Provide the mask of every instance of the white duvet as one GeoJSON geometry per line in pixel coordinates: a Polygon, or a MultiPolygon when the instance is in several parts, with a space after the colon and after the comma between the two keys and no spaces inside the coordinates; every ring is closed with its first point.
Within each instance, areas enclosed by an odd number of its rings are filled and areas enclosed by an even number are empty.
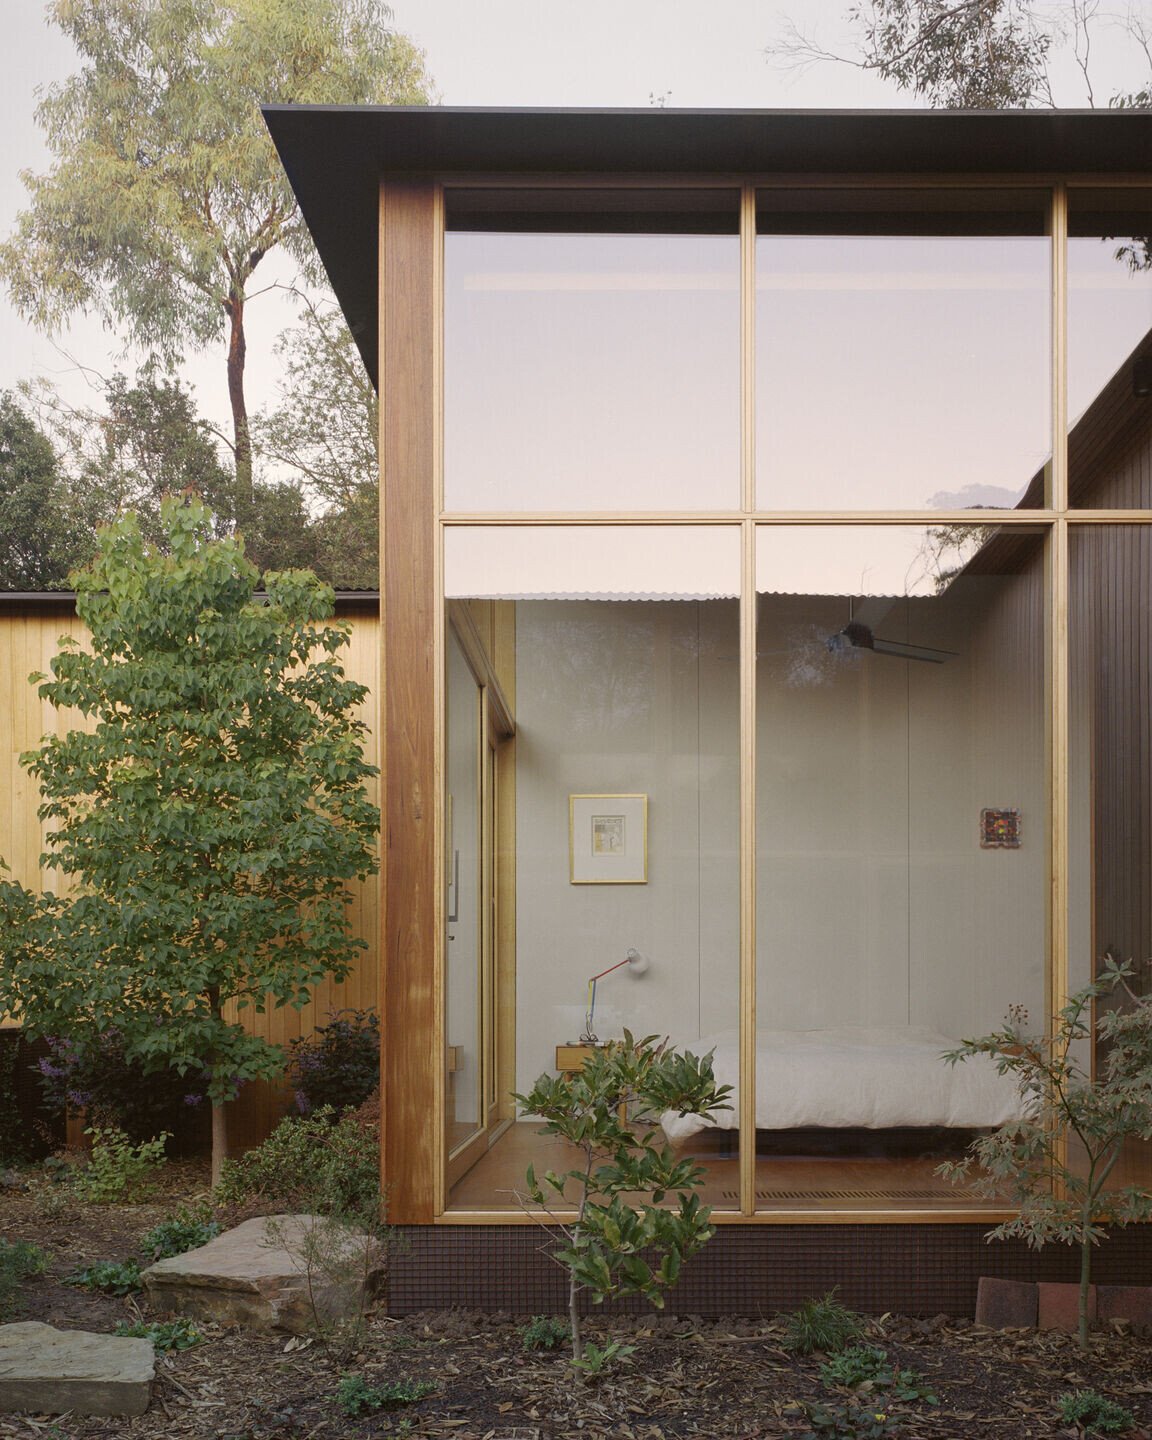
{"type": "MultiPolygon", "coordinates": [[[[804,1031],[764,1030],[757,1036],[756,1127],[773,1130],[805,1127],[870,1128],[933,1126],[974,1128],[993,1127],[1020,1117],[1024,1110],[1014,1077],[997,1073],[995,1062],[983,1054],[951,1066],[940,1058],[944,1052],[958,1047],[959,1042],[930,1028],[910,1027],[844,1027],[804,1031]]],[[[714,1049],[713,1066],[718,1083],[732,1085],[731,1110],[716,1111],[710,1118],[666,1112],[660,1122],[670,1141],[679,1142],[706,1128],[736,1129],[739,1124],[737,1031],[729,1031],[684,1044],[683,1048],[700,1055],[714,1049]]]]}

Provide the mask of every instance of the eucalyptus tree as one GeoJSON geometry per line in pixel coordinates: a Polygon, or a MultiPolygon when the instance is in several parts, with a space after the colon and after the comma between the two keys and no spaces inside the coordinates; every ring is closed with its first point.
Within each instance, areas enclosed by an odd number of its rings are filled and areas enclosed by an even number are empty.
{"type": "Polygon", "coordinates": [[[246,313],[255,273],[268,254],[280,247],[305,267],[315,267],[314,251],[260,114],[261,103],[423,103],[430,92],[421,51],[389,27],[390,13],[381,0],[49,0],[48,18],[72,40],[83,64],[77,74],[44,92],[36,113],[55,161],[46,174],[22,174],[30,201],[0,254],[0,271],[19,312],[50,332],[77,311],[92,311],[147,352],[175,364],[188,350],[225,342],[235,475],[235,515],[242,530],[253,508],[252,444],[245,391],[246,313]]]}
{"type": "Polygon", "coordinates": [[[34,676],[42,697],[57,708],[87,717],[89,728],[63,729],[20,760],[41,788],[40,818],[47,823],[45,865],[72,880],[71,892],[36,892],[12,880],[0,881],[0,1011],[19,1013],[28,1033],[86,1040],[115,1028],[127,1058],[150,1070],[190,1071],[205,1081],[213,1112],[213,1172],[217,1179],[227,1146],[226,1106],[242,1081],[281,1074],[286,1057],[243,1024],[243,1011],[306,1004],[321,978],[345,978],[364,944],[348,927],[348,883],[374,873],[379,815],[365,788],[374,769],[363,757],[365,727],[358,713],[366,688],[346,678],[338,657],[348,629],[332,620],[332,591],[304,570],[260,577],[236,537],[214,538],[211,517],[202,503],[169,497],[162,505],[163,547],[148,545],[131,514],[102,531],[94,565],[76,576],[77,612],[92,634],[88,647],[65,639],[48,676],[34,676]]]}
{"type": "Polygon", "coordinates": [[[1080,78],[1081,103],[1096,106],[1093,47],[1104,27],[1125,32],[1132,61],[1133,89],[1108,97],[1111,106],[1152,106],[1152,23],[1138,6],[1130,6],[1126,15],[1108,11],[1096,0],[940,0],[858,0],[844,11],[852,35],[845,48],[828,49],[791,19],[785,19],[781,35],[766,48],[769,58],[795,69],[826,61],[843,62],[873,73],[934,108],[989,109],[1056,106],[1051,63],[1063,51],[1080,78]]]}

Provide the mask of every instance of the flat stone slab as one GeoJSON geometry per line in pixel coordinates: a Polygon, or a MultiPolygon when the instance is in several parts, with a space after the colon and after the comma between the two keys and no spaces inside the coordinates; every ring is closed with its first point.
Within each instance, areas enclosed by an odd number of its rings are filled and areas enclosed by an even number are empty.
{"type": "Polygon", "coordinates": [[[357,1313],[373,1297],[383,1273],[383,1254],[378,1245],[364,1234],[332,1231],[323,1220],[307,1215],[283,1215],[250,1219],[192,1251],[158,1261],[140,1276],[151,1307],[222,1324],[236,1324],[262,1331],[282,1330],[299,1335],[310,1330],[318,1317],[325,1322],[357,1313]],[[336,1265],[309,1264],[308,1253],[310,1236],[315,1244],[337,1255],[336,1265]]]}
{"type": "Polygon", "coordinates": [[[0,1411],[57,1414],[68,1412],[94,1416],[133,1416],[143,1414],[149,1403],[155,1368],[154,1346],[150,1340],[76,1331],[62,1331],[38,1322],[21,1322],[0,1326],[0,1411]]]}

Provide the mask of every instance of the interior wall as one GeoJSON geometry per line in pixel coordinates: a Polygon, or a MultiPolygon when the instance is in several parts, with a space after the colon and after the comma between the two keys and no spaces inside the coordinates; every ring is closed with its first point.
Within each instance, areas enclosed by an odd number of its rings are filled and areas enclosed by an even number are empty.
{"type": "Polygon", "coordinates": [[[651,961],[642,978],[621,969],[598,986],[596,1029],[600,1035],[658,1033],[682,1042],[737,1023],[739,934],[738,615],[736,602],[524,602],[517,604],[517,1089],[524,1090],[554,1065],[554,1045],[576,1040],[583,1029],[588,978],[637,949],[651,961]],[[648,883],[640,885],[571,885],[569,878],[569,799],[573,793],[645,793],[648,797],[648,883]]]}
{"type": "Polygon", "coordinates": [[[960,582],[944,598],[896,601],[879,629],[884,636],[955,652],[941,665],[858,651],[830,658],[822,643],[847,620],[845,600],[802,596],[765,596],[758,634],[758,1018],[761,1028],[818,1028],[841,1025],[925,1025],[957,1037],[993,1029],[1013,1002],[1041,1016],[1044,998],[1046,843],[1039,564],[1026,575],[960,582]],[[1024,839],[1020,850],[982,850],[978,822],[983,807],[1021,809],[1024,839]],[[807,667],[795,661],[805,646],[813,656],[807,667]]]}
{"type": "MultiPolygon", "coordinates": [[[[832,633],[843,623],[843,600],[773,596],[758,634],[758,1007],[762,1028],[816,1028],[844,1024],[926,1024],[956,1037],[993,1028],[1013,1002],[1043,1014],[1046,856],[1040,561],[1021,574],[965,581],[942,599],[897,602],[884,630],[957,653],[941,666],[860,653],[814,683],[792,665],[797,638],[832,633]],[[979,812],[984,806],[1022,810],[1024,842],[1019,850],[983,850],[979,842],[979,812]]],[[[553,1067],[555,1043],[576,1040],[582,1028],[588,978],[636,948],[652,962],[642,979],[622,970],[599,986],[596,1031],[668,1034],[683,1044],[734,1026],[738,1015],[738,652],[735,602],[529,602],[517,605],[518,1089],[553,1067]],[[638,791],[649,795],[649,883],[635,886],[571,885],[568,876],[568,795],[638,791]]]]}

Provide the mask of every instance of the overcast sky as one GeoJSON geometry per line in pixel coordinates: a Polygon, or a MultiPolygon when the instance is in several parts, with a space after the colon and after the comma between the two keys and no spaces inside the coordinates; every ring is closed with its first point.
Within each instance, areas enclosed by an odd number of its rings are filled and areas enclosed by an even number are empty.
{"type": "MultiPolygon", "coordinates": [[[[786,12],[831,47],[848,32],[843,17],[850,0],[796,0],[792,7],[749,0],[469,0],[395,0],[395,24],[423,47],[442,103],[454,105],[642,106],[661,95],[671,107],[875,107],[907,104],[897,91],[847,65],[823,65],[800,75],[772,67],[762,51],[780,31],[786,12]]],[[[37,88],[63,78],[76,67],[69,42],[44,24],[41,0],[0,0],[5,42],[0,51],[0,233],[8,233],[25,198],[19,170],[43,171],[49,160],[33,116],[37,88]]],[[[23,324],[0,295],[0,390],[35,375],[49,375],[76,401],[85,397],[84,366],[108,375],[117,367],[134,370],[134,358],[116,359],[116,342],[94,322],[80,320],[58,341],[64,352],[23,324]]],[[[268,352],[278,330],[291,316],[273,300],[260,300],[248,312],[250,403],[253,409],[269,396],[275,374],[268,352]]],[[[190,359],[186,369],[202,408],[221,424],[227,415],[222,350],[190,359]]],[[[1095,55],[1100,95],[1133,83],[1132,51],[1118,32],[1099,31],[1095,55]]],[[[1062,70],[1061,104],[1085,103],[1072,70],[1062,70]]],[[[1152,0],[1133,0],[1140,11],[1152,17],[1152,0]]]]}

